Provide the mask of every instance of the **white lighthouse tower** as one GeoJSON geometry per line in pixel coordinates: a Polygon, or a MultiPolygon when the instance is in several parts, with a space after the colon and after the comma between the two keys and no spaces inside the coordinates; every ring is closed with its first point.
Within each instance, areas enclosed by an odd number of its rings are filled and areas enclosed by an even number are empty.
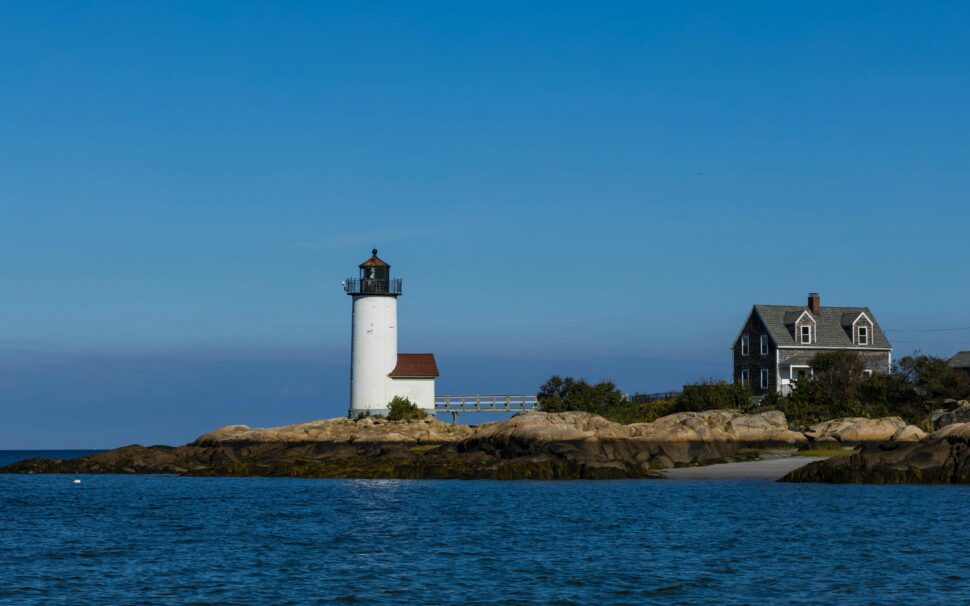
{"type": "Polygon", "coordinates": [[[429,412],[434,411],[434,379],[438,374],[433,354],[398,354],[397,331],[397,299],[402,293],[402,279],[390,277],[390,265],[377,257],[377,249],[373,249],[371,257],[360,265],[360,277],[347,279],[343,285],[353,301],[351,360],[351,386],[349,415],[353,418],[362,413],[368,415],[382,415],[388,412],[388,403],[397,395],[405,397],[429,412]]]}

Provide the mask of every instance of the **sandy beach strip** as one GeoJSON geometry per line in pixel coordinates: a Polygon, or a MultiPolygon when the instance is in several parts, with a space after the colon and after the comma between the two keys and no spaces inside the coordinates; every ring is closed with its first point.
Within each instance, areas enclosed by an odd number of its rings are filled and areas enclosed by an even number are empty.
{"type": "Polygon", "coordinates": [[[824,457],[785,457],[754,461],[718,464],[706,466],[669,469],[661,472],[661,476],[667,479],[678,480],[740,480],[744,479],[759,480],[778,480],[791,471],[815,461],[824,460],[824,457]]]}

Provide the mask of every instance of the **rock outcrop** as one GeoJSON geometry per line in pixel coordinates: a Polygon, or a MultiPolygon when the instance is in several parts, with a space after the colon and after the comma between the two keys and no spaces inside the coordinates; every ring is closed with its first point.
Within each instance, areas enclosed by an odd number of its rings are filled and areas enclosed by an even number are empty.
{"type": "Polygon", "coordinates": [[[870,483],[929,483],[933,484],[952,483],[970,483],[970,423],[958,423],[948,425],[917,442],[889,442],[878,445],[867,445],[859,452],[847,457],[838,457],[813,463],[790,473],[782,480],[792,482],[870,483]]]}
{"type": "Polygon", "coordinates": [[[182,447],[134,445],[79,459],[22,461],[0,470],[9,473],[159,473],[204,476],[286,476],[358,478],[478,478],[511,479],[631,478],[648,477],[663,469],[753,458],[758,448],[801,448],[821,444],[865,446],[862,453],[810,466],[790,479],[801,481],[937,481],[959,474],[966,456],[963,424],[951,424],[930,435],[896,417],[877,419],[848,418],[819,423],[805,433],[790,431],[784,414],[776,411],[748,415],[732,409],[672,414],[650,423],[619,424],[586,412],[522,413],[504,421],[471,427],[444,423],[431,418],[407,422],[373,418],[357,420],[329,419],[271,428],[252,428],[238,424],[217,429],[182,447]]]}
{"type": "Polygon", "coordinates": [[[446,424],[430,416],[424,419],[407,422],[389,421],[381,417],[368,417],[358,420],[343,418],[326,419],[271,428],[253,428],[243,425],[232,425],[220,428],[201,436],[191,444],[197,446],[210,446],[227,443],[255,443],[282,442],[286,443],[309,442],[387,443],[391,442],[436,443],[456,442],[470,436],[474,431],[470,426],[446,424]]]}
{"type": "Polygon", "coordinates": [[[957,423],[970,423],[970,402],[964,400],[960,401],[954,400],[946,400],[942,408],[931,413],[930,418],[934,430],[940,429],[946,426],[957,423]]]}
{"type": "Polygon", "coordinates": [[[837,419],[823,422],[810,427],[805,434],[808,438],[817,443],[837,443],[843,445],[857,445],[861,443],[879,443],[892,440],[903,441],[913,441],[918,440],[925,436],[924,432],[915,426],[909,425],[899,417],[887,417],[874,419],[856,418],[837,419]]]}
{"type": "Polygon", "coordinates": [[[393,422],[377,418],[357,420],[331,419],[265,429],[236,425],[217,429],[180,448],[131,446],[79,459],[21,461],[0,471],[26,473],[170,473],[201,476],[213,475],[390,478],[479,478],[512,479],[626,478],[647,477],[659,470],[672,467],[712,463],[749,457],[741,449],[748,446],[797,446],[808,442],[803,435],[788,430],[784,415],[778,411],[751,415],[730,410],[674,414],[651,423],[622,425],[585,412],[544,413],[536,412],[523,413],[504,421],[472,427],[450,425],[431,419],[408,422],[393,422]]]}
{"type": "Polygon", "coordinates": [[[809,442],[803,434],[789,430],[786,418],[781,411],[772,411],[756,414],[745,414],[735,410],[711,410],[713,411],[677,413],[660,418],[651,423],[641,423],[628,425],[632,435],[663,442],[697,442],[718,441],[743,443],[747,446],[800,446],[809,442]]]}

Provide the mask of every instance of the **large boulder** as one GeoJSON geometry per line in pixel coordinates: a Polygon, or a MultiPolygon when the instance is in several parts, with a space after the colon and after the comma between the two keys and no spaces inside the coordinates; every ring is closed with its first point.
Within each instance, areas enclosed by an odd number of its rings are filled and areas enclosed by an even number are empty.
{"type": "Polygon", "coordinates": [[[970,483],[970,423],[955,423],[936,431],[917,442],[892,442],[881,444],[868,444],[863,450],[848,457],[837,457],[813,463],[793,471],[786,476],[782,481],[799,482],[859,483],[970,483]]]}
{"type": "Polygon", "coordinates": [[[899,429],[892,437],[892,441],[901,442],[912,442],[919,441],[926,437],[927,434],[921,429],[913,425],[907,425],[904,427],[899,429]]]}
{"type": "Polygon", "coordinates": [[[727,409],[698,412],[683,412],[662,417],[651,423],[641,423],[628,425],[632,435],[652,440],[673,442],[686,441],[723,441],[743,443],[749,445],[798,445],[808,442],[804,435],[789,430],[784,414],[778,410],[754,414],[746,414],[736,410],[727,409]]]}
{"type": "Polygon", "coordinates": [[[504,421],[479,425],[474,432],[474,438],[498,441],[522,440],[531,441],[558,441],[581,440],[592,438],[624,438],[631,437],[627,426],[613,422],[592,413],[575,411],[557,413],[527,412],[518,414],[504,421]]]}
{"type": "Polygon", "coordinates": [[[805,434],[815,442],[836,442],[844,444],[857,444],[865,442],[883,442],[891,440],[902,429],[907,427],[907,423],[898,417],[888,417],[872,419],[854,417],[830,420],[811,426],[805,434]]]}
{"type": "Polygon", "coordinates": [[[942,408],[931,413],[930,417],[934,430],[956,423],[966,423],[970,422],[970,402],[966,401],[946,400],[942,408]]]}

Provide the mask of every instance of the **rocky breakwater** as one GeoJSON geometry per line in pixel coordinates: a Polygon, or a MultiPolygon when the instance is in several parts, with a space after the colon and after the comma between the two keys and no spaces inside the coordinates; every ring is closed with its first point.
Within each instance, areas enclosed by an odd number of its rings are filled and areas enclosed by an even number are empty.
{"type": "Polygon", "coordinates": [[[838,457],[813,463],[793,471],[784,477],[781,481],[798,482],[865,483],[892,484],[909,483],[943,484],[950,483],[970,483],[970,423],[954,423],[935,431],[919,441],[913,442],[898,441],[865,445],[860,452],[848,457],[838,457]]]}
{"type": "Polygon", "coordinates": [[[276,476],[366,478],[598,479],[648,477],[660,469],[742,459],[745,446],[800,446],[808,442],[804,435],[789,431],[784,415],[776,411],[752,415],[729,410],[674,414],[651,423],[621,425],[589,413],[577,412],[552,413],[528,412],[497,423],[488,423],[475,427],[449,425],[430,418],[411,422],[394,422],[375,417],[361,420],[332,419],[272,428],[255,429],[239,425],[223,427],[180,447],[135,445],[73,460],[37,459],[19,462],[0,470],[9,473],[162,473],[198,476],[276,476]]]}

